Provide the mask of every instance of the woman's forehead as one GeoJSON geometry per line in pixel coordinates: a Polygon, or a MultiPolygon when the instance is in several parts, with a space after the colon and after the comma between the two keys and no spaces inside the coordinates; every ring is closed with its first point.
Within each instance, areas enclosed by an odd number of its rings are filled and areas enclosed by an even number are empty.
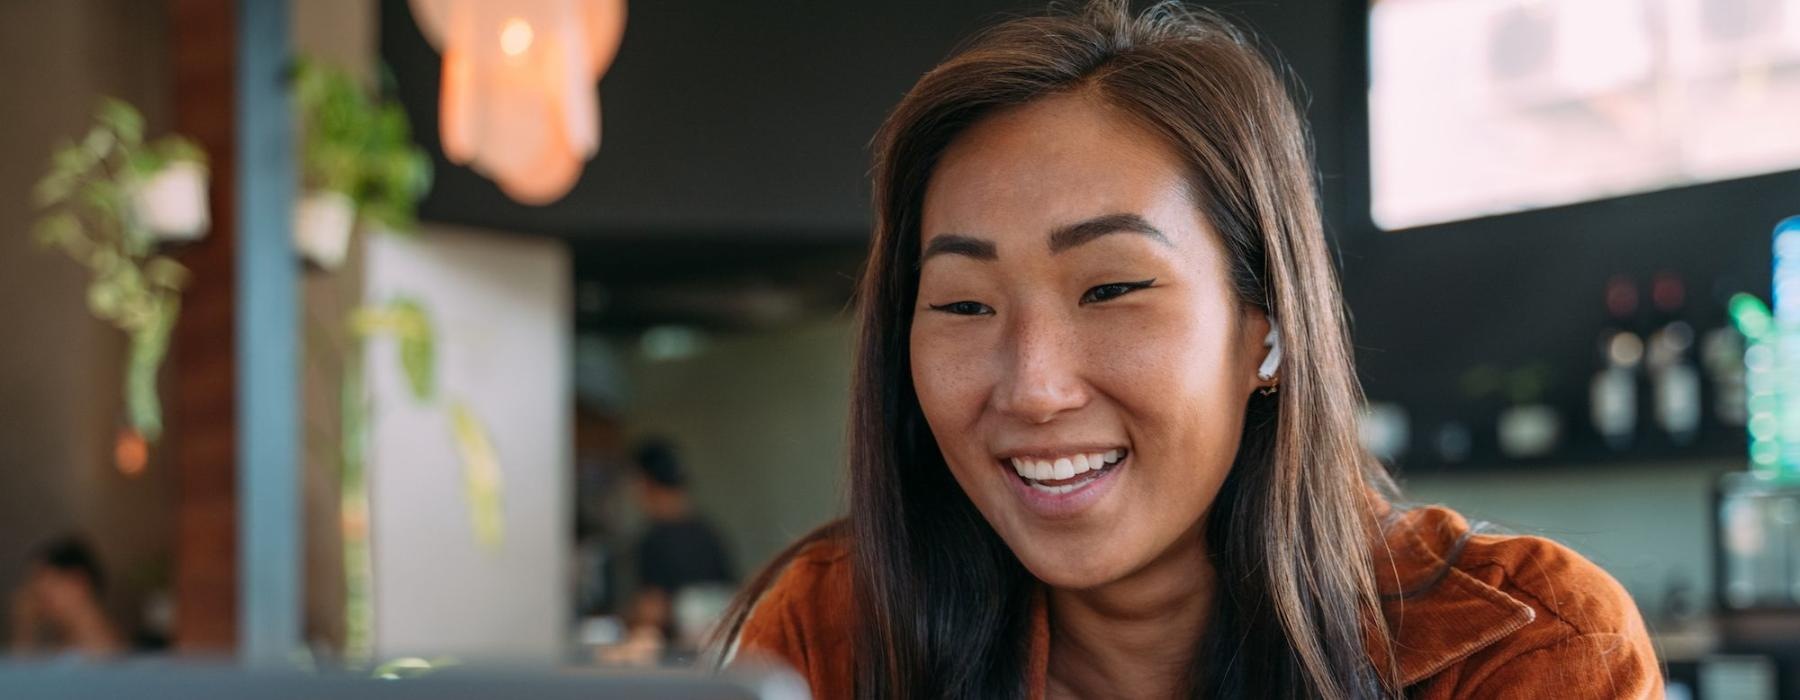
{"type": "Polygon", "coordinates": [[[1053,96],[991,115],[973,125],[948,146],[928,184],[921,219],[921,246],[937,235],[952,233],[994,240],[1003,248],[1019,245],[1011,239],[1025,238],[1031,246],[1052,231],[1098,217],[1121,214],[1137,215],[1172,234],[1186,233],[1181,229],[1202,227],[1182,162],[1167,144],[1097,98],[1083,94],[1053,96]]]}

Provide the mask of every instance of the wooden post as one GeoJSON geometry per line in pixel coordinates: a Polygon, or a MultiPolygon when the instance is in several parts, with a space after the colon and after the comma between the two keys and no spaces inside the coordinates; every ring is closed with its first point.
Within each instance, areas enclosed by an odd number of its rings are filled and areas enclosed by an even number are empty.
{"type": "Polygon", "coordinates": [[[237,225],[235,103],[236,20],[233,0],[171,0],[177,130],[197,141],[210,157],[211,230],[205,238],[180,254],[193,275],[184,295],[182,314],[173,334],[169,378],[169,450],[176,473],[176,540],[174,548],[175,647],[182,652],[216,654],[234,651],[237,639],[237,510],[235,457],[237,449],[235,313],[237,225]]]}

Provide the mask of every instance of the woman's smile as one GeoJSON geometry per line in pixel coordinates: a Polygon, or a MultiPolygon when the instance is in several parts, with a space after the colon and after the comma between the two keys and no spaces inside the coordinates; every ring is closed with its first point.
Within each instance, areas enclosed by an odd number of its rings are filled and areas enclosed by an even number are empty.
{"type": "Polygon", "coordinates": [[[1131,455],[1124,446],[1084,450],[1035,449],[1013,456],[1003,456],[998,461],[1000,468],[1011,475],[1019,501],[1033,514],[1049,519],[1077,517],[1111,490],[1111,484],[1123,470],[1131,455]]]}

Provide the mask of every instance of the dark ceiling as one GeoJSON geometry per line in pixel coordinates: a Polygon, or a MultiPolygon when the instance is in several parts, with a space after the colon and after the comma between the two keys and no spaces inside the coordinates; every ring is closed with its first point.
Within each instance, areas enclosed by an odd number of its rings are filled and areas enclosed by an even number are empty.
{"type": "Polygon", "coordinates": [[[944,0],[920,2],[744,2],[732,0],[633,1],[620,54],[600,85],[603,119],[602,148],[568,196],[545,207],[514,203],[487,179],[444,159],[437,138],[440,57],[420,33],[405,0],[382,0],[381,50],[419,139],[436,160],[436,182],[419,213],[430,220],[565,238],[574,252],[582,329],[630,331],[659,323],[689,323],[718,328],[765,327],[842,310],[867,239],[867,143],[887,111],[919,75],[945,56],[964,35],[1002,13],[1041,6],[1041,2],[944,0]]]}
{"type": "Polygon", "coordinates": [[[941,59],[961,37],[1002,10],[1041,5],[1035,2],[946,0],[919,2],[744,2],[735,0],[633,1],[620,54],[600,85],[603,119],[602,148],[573,190],[560,201],[540,208],[513,203],[481,175],[443,162],[437,143],[438,55],[421,35],[404,0],[383,0],[381,28],[382,54],[398,79],[399,93],[422,141],[439,159],[438,182],[420,209],[425,218],[583,240],[681,236],[709,238],[842,237],[860,240],[866,232],[866,144],[885,114],[920,74],[941,59]]]}

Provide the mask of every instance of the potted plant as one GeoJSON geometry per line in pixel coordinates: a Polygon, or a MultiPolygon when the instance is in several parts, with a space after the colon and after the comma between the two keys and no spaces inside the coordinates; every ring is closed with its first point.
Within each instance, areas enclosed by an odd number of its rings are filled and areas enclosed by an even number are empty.
{"type": "Polygon", "coordinates": [[[145,144],[142,117],[129,103],[107,98],[97,110],[95,124],[80,141],[60,146],[53,154],[50,171],[38,183],[33,196],[44,214],[35,227],[41,244],[62,251],[93,272],[86,296],[90,311],[128,335],[129,347],[124,386],[128,424],[148,441],[157,440],[162,424],[156,381],[180,307],[180,292],[189,273],[183,266],[157,251],[159,241],[191,240],[203,234],[207,225],[205,158],[201,150],[187,140],[172,136],[145,144]]]}
{"type": "Polygon", "coordinates": [[[139,150],[130,165],[134,183],[132,187],[132,208],[139,221],[159,240],[171,242],[192,242],[202,237],[210,226],[208,191],[209,173],[203,153],[190,142],[178,137],[158,141],[158,147],[139,150]]]}
{"type": "Polygon", "coordinates": [[[358,222],[404,233],[414,229],[416,204],[430,187],[432,166],[425,152],[412,142],[410,128],[403,109],[397,102],[370,97],[349,73],[305,58],[297,63],[293,76],[293,92],[302,132],[302,181],[304,190],[295,212],[294,245],[305,258],[325,269],[335,269],[343,260],[358,222]]]}

